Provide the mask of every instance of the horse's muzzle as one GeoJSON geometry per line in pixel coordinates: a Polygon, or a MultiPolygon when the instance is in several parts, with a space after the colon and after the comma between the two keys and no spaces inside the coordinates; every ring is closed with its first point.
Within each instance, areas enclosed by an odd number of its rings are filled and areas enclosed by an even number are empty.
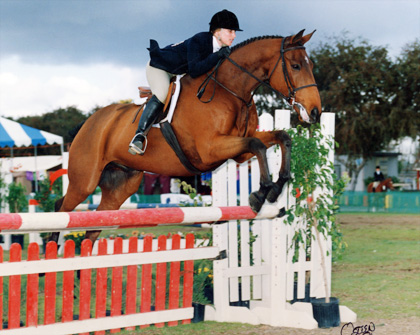
{"type": "Polygon", "coordinates": [[[316,108],[312,109],[310,115],[312,123],[316,123],[319,122],[320,114],[318,108],[314,107],[316,108]]]}

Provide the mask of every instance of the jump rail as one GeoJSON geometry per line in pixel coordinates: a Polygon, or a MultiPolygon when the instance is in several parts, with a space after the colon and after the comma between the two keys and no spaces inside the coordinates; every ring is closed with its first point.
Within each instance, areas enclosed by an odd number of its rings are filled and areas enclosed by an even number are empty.
{"type": "Polygon", "coordinates": [[[220,222],[232,220],[269,219],[282,215],[282,211],[273,205],[264,205],[258,214],[252,211],[249,206],[213,207],[190,207],[143,209],[118,211],[74,212],[38,213],[16,213],[0,214],[0,231],[5,232],[16,232],[21,233],[47,231],[76,230],[87,230],[110,229],[144,227],[148,227],[160,225],[183,224],[208,223],[220,222]]]}

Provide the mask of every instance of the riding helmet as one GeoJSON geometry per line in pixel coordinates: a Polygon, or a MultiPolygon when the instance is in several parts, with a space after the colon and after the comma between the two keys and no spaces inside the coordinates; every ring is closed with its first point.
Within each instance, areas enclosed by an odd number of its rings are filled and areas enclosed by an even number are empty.
{"type": "Polygon", "coordinates": [[[211,20],[210,25],[210,32],[214,32],[216,29],[221,28],[229,29],[237,31],[241,31],[243,30],[239,28],[239,23],[237,18],[235,14],[225,9],[221,11],[214,14],[211,20]]]}

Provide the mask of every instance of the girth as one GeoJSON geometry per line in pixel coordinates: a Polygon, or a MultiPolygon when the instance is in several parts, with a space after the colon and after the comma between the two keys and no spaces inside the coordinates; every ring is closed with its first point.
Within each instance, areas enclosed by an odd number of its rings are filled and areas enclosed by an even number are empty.
{"type": "MultiPolygon", "coordinates": [[[[193,166],[184,153],[169,122],[165,121],[160,123],[160,128],[163,135],[165,139],[177,156],[180,161],[186,169],[186,170],[192,174],[201,174],[202,172],[193,166]]],[[[175,77],[172,78],[170,84],[162,116],[159,121],[161,121],[165,116],[169,109],[171,100],[176,88],[175,77]]],[[[146,102],[141,105],[134,118],[133,123],[144,106],[149,101],[153,94],[149,86],[139,86],[139,94],[140,98],[147,98],[146,102]]]]}

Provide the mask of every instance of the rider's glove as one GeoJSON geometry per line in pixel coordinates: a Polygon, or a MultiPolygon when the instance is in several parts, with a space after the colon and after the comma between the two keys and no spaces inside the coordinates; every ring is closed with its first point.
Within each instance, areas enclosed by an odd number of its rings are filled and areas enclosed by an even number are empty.
{"type": "Polygon", "coordinates": [[[225,58],[229,56],[231,52],[231,49],[230,48],[226,46],[227,47],[222,47],[218,52],[219,57],[221,58],[225,58]]]}

